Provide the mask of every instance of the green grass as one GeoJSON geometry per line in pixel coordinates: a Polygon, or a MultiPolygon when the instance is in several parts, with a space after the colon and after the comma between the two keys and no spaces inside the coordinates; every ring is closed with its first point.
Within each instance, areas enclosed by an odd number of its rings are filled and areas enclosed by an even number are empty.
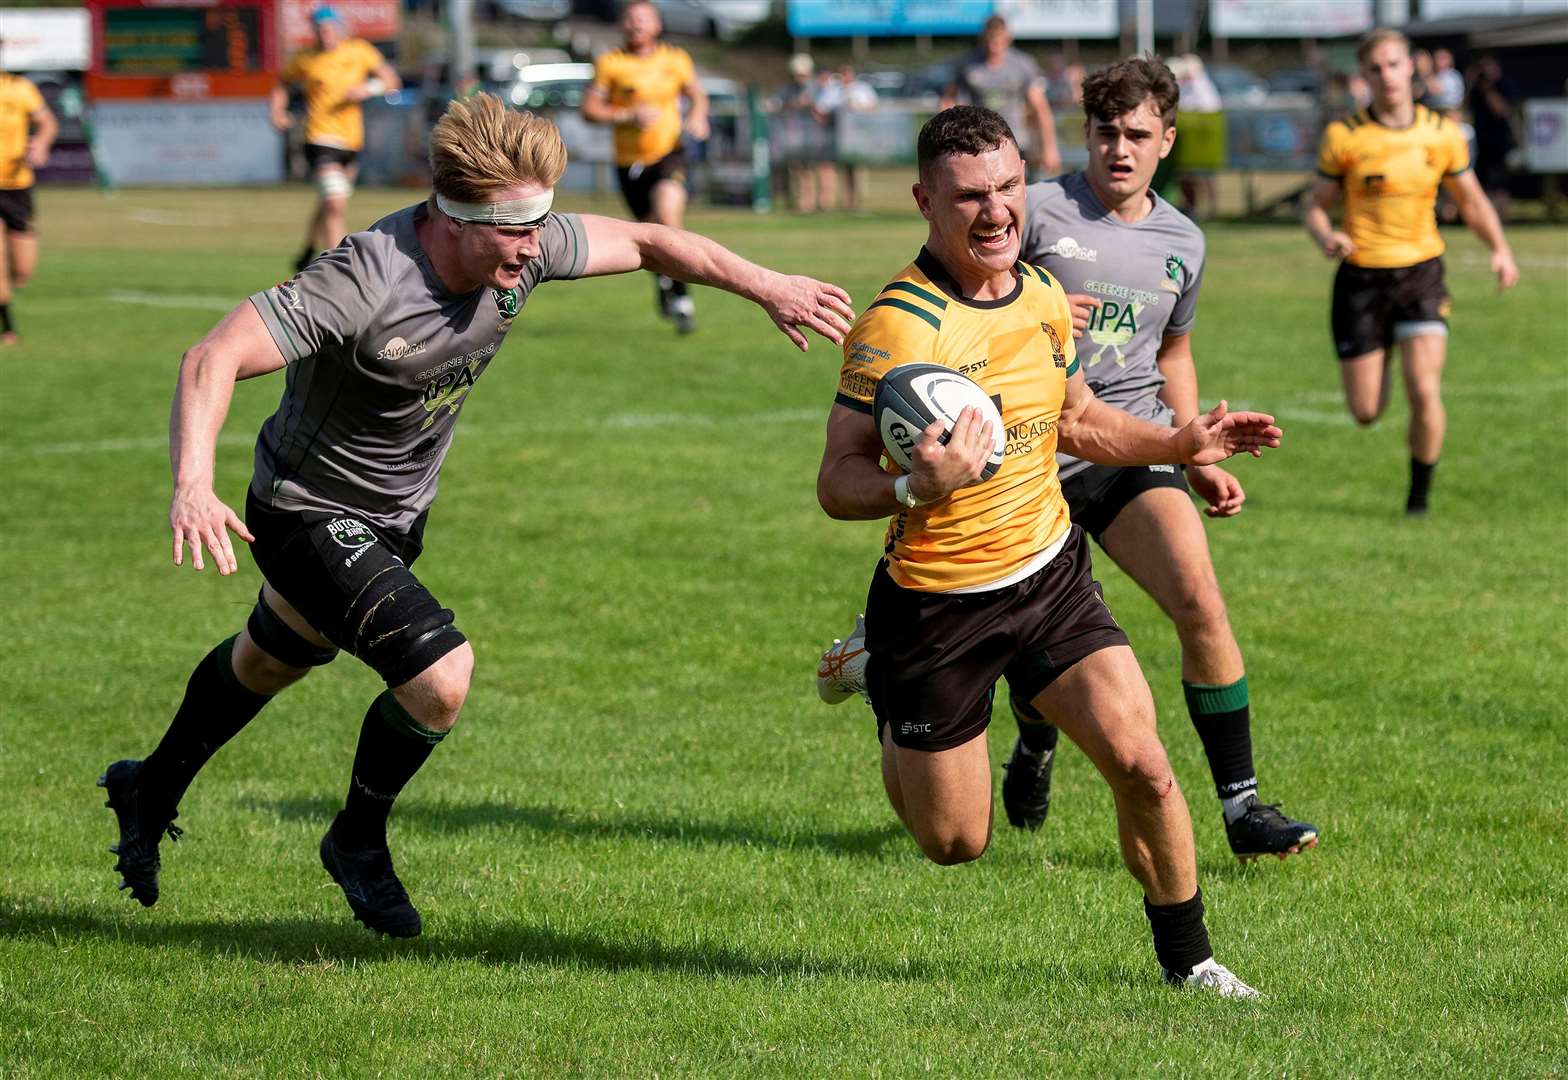
{"type": "MultiPolygon", "coordinates": [[[[1205,396],[1275,410],[1288,434],[1282,452],[1237,466],[1251,497],[1242,517],[1208,527],[1233,620],[1249,663],[1262,791],[1323,828],[1323,844],[1304,858],[1241,869],[1229,857],[1200,749],[1182,710],[1175,637],[1152,603],[1102,558],[1097,569],[1153,685],[1172,759],[1194,809],[1201,875],[1219,958],[1270,996],[1255,1006],[1171,993],[1159,984],[1135,883],[1120,869],[1108,792],[1079,753],[1062,754],[1051,822],[1037,835],[1001,828],[982,861],[950,870],[925,863],[884,805],[869,714],[859,703],[824,709],[810,688],[815,654],[860,608],[881,527],[829,522],[814,505],[813,480],[838,359],[822,341],[803,357],[741,300],[702,293],[700,335],[682,341],[656,321],[646,276],[541,289],[465,409],[419,572],[475,643],[479,667],[465,717],[395,810],[392,843],[427,929],[414,943],[379,942],[353,923],[313,850],[342,795],[361,715],[380,683],[348,658],[283,695],[203,773],[182,808],[183,843],[164,846],[164,899],[144,911],[112,888],[112,821],[92,783],[106,761],[152,748],[200,655],[243,623],[259,581],[247,558],[231,579],[168,566],[166,416],[179,355],[229,303],[283,275],[310,198],[303,189],[246,193],[45,192],[41,272],[16,306],[25,343],[0,353],[7,394],[0,444],[12,480],[0,526],[0,732],[0,1075],[508,1074],[1554,1075],[1568,1073],[1568,845],[1563,420],[1568,404],[1568,232],[1517,230],[1524,282],[1497,298],[1476,241],[1450,233],[1454,328],[1446,391],[1452,426],[1428,521],[1402,518],[1404,406],[1366,432],[1345,419],[1326,327],[1331,267],[1290,227],[1215,227],[1195,343],[1205,396]]],[[[863,305],[923,239],[915,217],[903,212],[844,219],[698,213],[694,224],[751,257],[842,282],[863,305]]],[[[219,450],[218,493],[241,506],[253,434],[281,389],[276,376],[241,385],[219,450]]],[[[407,201],[407,194],[362,192],[358,221],[407,201]]],[[[1012,724],[999,714],[992,758],[1006,754],[1012,724]]]]}

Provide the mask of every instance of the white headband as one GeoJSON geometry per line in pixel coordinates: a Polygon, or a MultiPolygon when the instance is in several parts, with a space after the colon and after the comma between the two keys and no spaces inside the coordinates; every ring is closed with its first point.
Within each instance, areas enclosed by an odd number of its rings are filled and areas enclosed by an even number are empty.
{"type": "Polygon", "coordinates": [[[543,193],[526,198],[482,203],[469,203],[450,200],[438,193],[435,197],[438,210],[454,220],[500,225],[527,226],[540,224],[550,211],[553,201],[553,189],[546,189],[543,193]]]}

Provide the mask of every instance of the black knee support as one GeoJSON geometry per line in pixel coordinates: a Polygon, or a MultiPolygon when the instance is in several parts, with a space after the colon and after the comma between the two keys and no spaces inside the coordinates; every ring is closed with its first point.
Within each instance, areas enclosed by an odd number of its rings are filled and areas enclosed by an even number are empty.
{"type": "Polygon", "coordinates": [[[290,627],[265,603],[264,591],[258,593],[257,602],[247,622],[247,632],[253,643],[279,662],[292,667],[304,668],[326,665],[336,657],[338,649],[332,646],[320,647],[305,639],[290,627]]]}
{"type": "Polygon", "coordinates": [[[453,611],[443,608],[405,565],[398,563],[381,569],[363,588],[347,610],[345,622],[354,638],[348,647],[393,687],[406,683],[467,640],[453,624],[453,611]]]}

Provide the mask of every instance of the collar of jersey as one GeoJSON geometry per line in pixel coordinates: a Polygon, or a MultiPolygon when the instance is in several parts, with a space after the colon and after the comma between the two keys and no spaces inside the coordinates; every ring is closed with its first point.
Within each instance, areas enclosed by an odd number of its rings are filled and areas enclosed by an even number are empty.
{"type": "Polygon", "coordinates": [[[1007,306],[1019,297],[1023,288],[1023,275],[1019,274],[1014,287],[1008,295],[994,300],[981,300],[965,297],[961,292],[957,284],[935,256],[923,245],[915,261],[916,267],[941,291],[951,299],[967,307],[979,309],[993,309],[1007,306]]]}

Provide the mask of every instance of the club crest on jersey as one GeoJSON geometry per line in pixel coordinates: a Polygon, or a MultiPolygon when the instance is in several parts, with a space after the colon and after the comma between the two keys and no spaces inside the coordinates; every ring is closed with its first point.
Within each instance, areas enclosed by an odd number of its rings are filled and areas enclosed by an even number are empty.
{"type": "Polygon", "coordinates": [[[1055,327],[1045,321],[1040,323],[1042,331],[1049,339],[1055,367],[1065,369],[1067,364],[1063,350],[1060,337],[1055,327]]]}
{"type": "Polygon", "coordinates": [[[1168,253],[1165,258],[1164,268],[1165,276],[1160,283],[1160,289],[1179,294],[1181,290],[1181,281],[1185,266],[1184,260],[1178,254],[1168,253]]]}
{"type": "Polygon", "coordinates": [[[339,518],[328,522],[326,527],[329,535],[340,546],[352,550],[362,548],[375,543],[377,539],[366,524],[355,518],[339,518]]]}
{"type": "Polygon", "coordinates": [[[508,329],[519,314],[519,308],[517,290],[493,290],[493,294],[497,308],[499,320],[497,327],[497,331],[504,331],[508,329]]]}
{"type": "Polygon", "coordinates": [[[301,311],[303,307],[303,301],[297,290],[297,278],[292,278],[278,284],[275,288],[275,292],[285,309],[293,311],[301,311]]]}

